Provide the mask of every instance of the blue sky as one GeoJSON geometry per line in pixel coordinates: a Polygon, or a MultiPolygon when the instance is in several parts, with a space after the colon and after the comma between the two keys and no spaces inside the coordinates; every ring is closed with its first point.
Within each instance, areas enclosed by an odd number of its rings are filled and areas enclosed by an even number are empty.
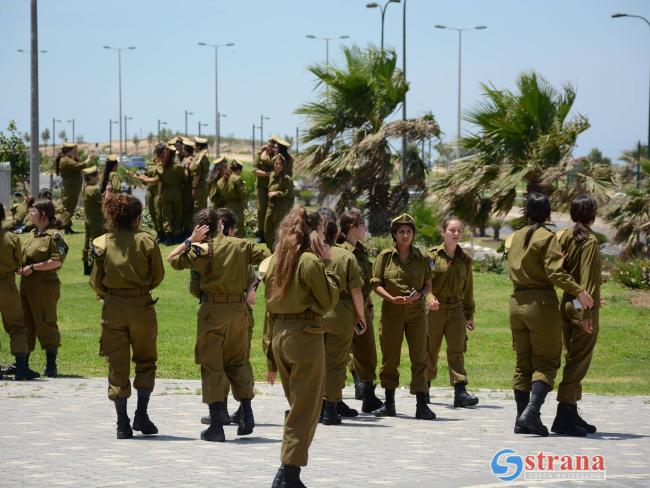
{"type": "MultiPolygon", "coordinates": [[[[123,55],[123,111],[134,119],[128,123],[129,134],[156,132],[157,119],[165,120],[172,129],[184,130],[184,110],[196,113],[189,120],[190,131],[196,132],[198,120],[210,124],[202,131],[214,133],[214,61],[212,48],[198,47],[197,41],[220,44],[233,41],[237,46],[219,50],[219,109],[228,116],[222,122],[222,134],[249,138],[252,122],[258,123],[261,112],[271,119],[265,122],[265,133],[293,134],[303,121],[292,113],[297,106],[313,98],[313,80],[305,66],[325,60],[325,42],[305,38],[306,33],[322,36],[350,35],[349,43],[380,43],[380,11],[365,8],[366,0],[187,0],[183,1],[161,0],[40,0],[39,5],[39,47],[49,51],[40,58],[40,127],[51,126],[52,117],[64,120],[76,118],[77,134],[83,134],[87,141],[107,141],[109,118],[117,119],[117,53],[101,49],[105,45],[138,47],[123,55]]],[[[642,0],[471,0],[407,0],[407,77],[412,84],[408,97],[409,116],[432,110],[449,139],[455,136],[456,104],[457,34],[432,28],[437,23],[460,27],[486,24],[488,30],[467,32],[463,38],[463,109],[471,107],[480,97],[480,83],[489,81],[500,87],[512,87],[519,72],[534,69],[557,86],[568,81],[578,89],[575,110],[587,116],[593,127],[580,137],[576,155],[581,155],[596,146],[615,159],[621,151],[647,139],[650,59],[650,28],[638,19],[610,19],[614,11],[650,16],[650,2],[642,0]]],[[[1,0],[0,5],[0,94],[0,129],[14,118],[21,131],[29,128],[29,56],[15,51],[29,48],[29,0],[1,0]]],[[[390,5],[386,14],[385,43],[401,52],[402,5],[390,5]]],[[[331,61],[341,60],[336,41],[331,43],[331,61]]],[[[71,134],[69,123],[61,125],[71,134]]],[[[464,122],[463,131],[473,129],[464,122]]]]}

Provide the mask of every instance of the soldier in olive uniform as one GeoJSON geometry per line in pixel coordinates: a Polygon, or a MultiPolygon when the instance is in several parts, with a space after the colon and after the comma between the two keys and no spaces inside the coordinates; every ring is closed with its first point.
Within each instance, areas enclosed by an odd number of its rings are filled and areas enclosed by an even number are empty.
{"type": "Polygon", "coordinates": [[[560,307],[566,361],[557,396],[558,405],[556,417],[552,426],[552,431],[561,434],[582,436],[596,432],[596,427],[582,419],[578,412],[577,403],[582,397],[582,381],[587,374],[599,332],[600,289],[602,278],[602,262],[597,238],[591,229],[596,217],[597,209],[597,202],[591,196],[580,196],[572,202],[570,210],[571,217],[575,224],[573,228],[558,232],[559,240],[564,256],[564,268],[582,288],[593,297],[594,305],[592,310],[576,309],[574,302],[575,296],[565,292],[560,307]]]}
{"type": "Polygon", "coordinates": [[[478,404],[478,398],[466,392],[467,376],[464,364],[464,354],[467,348],[467,330],[475,330],[474,315],[475,307],[473,293],[473,279],[471,258],[459,245],[463,228],[460,219],[450,217],[443,221],[442,229],[443,243],[431,249],[428,254],[432,275],[432,293],[427,298],[427,304],[433,308],[428,311],[428,361],[426,375],[428,386],[437,375],[437,364],[443,337],[447,346],[447,359],[450,381],[455,390],[454,407],[468,407],[478,404]]]}
{"type": "Polygon", "coordinates": [[[237,161],[232,160],[229,168],[224,162],[219,169],[218,178],[212,182],[210,193],[210,200],[215,208],[227,208],[235,214],[237,223],[236,237],[244,237],[245,225],[245,216],[244,212],[248,199],[243,181],[239,175],[233,172],[233,168],[236,170],[242,167],[237,161]]]}
{"type": "Polygon", "coordinates": [[[157,353],[157,319],[151,292],[163,281],[164,271],[160,250],[152,235],[139,230],[143,204],[136,198],[129,195],[111,195],[104,201],[104,210],[110,232],[93,240],[95,258],[90,285],[104,302],[102,310],[102,330],[100,344],[100,355],[108,358],[109,369],[108,382],[108,398],[114,402],[117,415],[117,439],[132,438],[134,429],[150,436],[159,432],[149,418],[147,411],[150,396],[155,384],[157,353]],[[137,391],[138,400],[132,428],[127,412],[127,401],[131,394],[130,371],[131,349],[133,350],[132,360],[135,364],[135,376],[133,384],[137,391]]]}
{"type": "Polygon", "coordinates": [[[175,163],[176,148],[172,145],[167,145],[163,154],[163,160],[158,172],[157,178],[159,183],[159,199],[163,225],[163,229],[165,233],[165,244],[169,245],[181,239],[183,212],[182,187],[185,180],[185,174],[182,166],[175,163]]]}
{"type": "Polygon", "coordinates": [[[14,194],[15,200],[11,207],[11,217],[5,223],[4,219],[6,216],[0,219],[0,224],[2,224],[2,229],[10,231],[16,230],[23,226],[26,218],[28,217],[29,210],[26,199],[21,192],[17,192],[14,194]]]}
{"type": "Polygon", "coordinates": [[[85,233],[84,246],[82,254],[82,258],[84,269],[84,275],[90,275],[92,267],[93,254],[91,248],[91,244],[94,239],[105,233],[104,217],[102,210],[103,197],[98,185],[98,168],[94,166],[83,170],[85,185],[83,191],[83,197],[85,216],[85,233]]]}
{"type": "Polygon", "coordinates": [[[548,430],[541,420],[540,409],[553,385],[560,364],[562,345],[562,331],[559,307],[554,285],[579,299],[583,307],[592,308],[593,299],[562,267],[563,257],[560,245],[555,235],[544,226],[551,214],[550,202],[545,195],[533,193],[528,196],[524,214],[530,224],[514,233],[506,243],[509,274],[515,289],[511,297],[509,313],[513,344],[516,355],[516,364],[513,379],[513,386],[518,415],[515,426],[515,433],[531,433],[547,437],[548,430]]]}
{"type": "Polygon", "coordinates": [[[22,275],[20,290],[25,323],[27,327],[28,352],[34,351],[37,336],[41,346],[46,352],[46,362],[45,376],[56,377],[58,373],[56,359],[61,340],[57,322],[57,304],[60,297],[60,282],[57,273],[67,255],[68,247],[62,235],[54,228],[56,220],[53,201],[41,199],[35,202],[30,212],[31,219],[35,227],[24,242],[23,251],[23,267],[20,274],[22,275]]]}
{"type": "MultiPolygon", "coordinates": [[[[157,242],[161,244],[164,240],[164,233],[162,227],[162,219],[159,210],[158,197],[158,183],[156,177],[161,166],[165,144],[159,144],[154,148],[153,157],[147,163],[145,170],[145,174],[146,180],[139,180],[146,184],[145,203],[154,228],[157,234],[157,242]]],[[[137,175],[133,175],[137,178],[137,175]]]]}
{"type": "Polygon", "coordinates": [[[272,159],[276,153],[275,143],[270,139],[261,149],[257,156],[254,173],[257,179],[257,200],[258,204],[257,213],[257,224],[258,228],[257,233],[260,242],[265,242],[265,238],[264,234],[268,201],[268,188],[271,176],[274,169],[272,159]]]}
{"type": "Polygon", "coordinates": [[[294,162],[293,158],[288,151],[291,145],[288,141],[282,139],[278,136],[274,136],[270,139],[275,145],[275,153],[276,153],[273,157],[274,160],[277,155],[280,155],[284,161],[285,165],[285,173],[292,177],[293,177],[293,170],[294,162]]]}
{"type": "Polygon", "coordinates": [[[365,321],[367,329],[364,334],[354,334],[352,342],[350,368],[355,384],[355,398],[363,401],[361,410],[365,413],[372,412],[380,408],[383,404],[375,394],[375,386],[377,362],[377,354],[373,322],[374,318],[374,308],[371,298],[372,286],[370,282],[372,277],[372,265],[370,261],[368,251],[361,241],[366,238],[366,227],[363,215],[360,211],[352,209],[342,214],[340,218],[340,233],[338,241],[341,246],[353,253],[357,261],[363,281],[362,292],[365,310],[365,321]]]}
{"type": "MultiPolygon", "coordinates": [[[[318,214],[309,213],[301,206],[292,210],[282,222],[278,235],[277,251],[271,258],[264,277],[266,306],[273,321],[271,359],[280,374],[284,391],[291,408],[285,418],[281,456],[281,465],[273,482],[273,487],[296,488],[302,486],[299,477],[301,466],[307,466],[309,448],[315,433],[322,401],[325,367],[324,327],[322,317],[334,308],[338,301],[340,284],[337,277],[326,269],[326,263],[331,257],[329,247],[323,242],[324,230],[318,214]],[[312,238],[313,231],[317,231],[317,236],[312,238]]],[[[271,368],[266,375],[272,385],[276,379],[271,368]]]]}
{"type": "Polygon", "coordinates": [[[325,229],[325,242],[330,248],[331,258],[327,264],[327,270],[336,275],[341,285],[339,292],[339,300],[335,308],[323,317],[326,373],[322,423],[326,425],[341,425],[341,417],[354,417],[358,415],[357,411],[349,407],[342,399],[342,390],[345,386],[346,370],[355,329],[355,324],[359,323],[361,327],[357,332],[362,334],[366,331],[363,296],[361,290],[363,283],[356,259],[352,253],[343,247],[336,244],[339,230],[336,221],[336,216],[329,208],[322,208],[317,211],[325,229]]]}
{"type": "Polygon", "coordinates": [[[252,373],[246,366],[246,339],[249,321],[243,292],[248,284],[249,265],[261,263],[265,256],[265,250],[255,247],[253,243],[234,237],[229,237],[218,233],[219,221],[216,210],[203,208],[196,216],[197,225],[189,238],[169,255],[168,259],[175,270],[190,269],[199,273],[202,301],[198,314],[195,356],[196,363],[201,365],[202,388],[203,402],[209,405],[211,424],[201,435],[202,440],[217,442],[226,441],[221,419],[224,403],[225,379],[230,382],[235,399],[241,402],[241,412],[237,434],[242,435],[252,434],[255,423],[250,401],[254,398],[252,373]]]}
{"type": "Polygon", "coordinates": [[[61,226],[67,235],[75,232],[72,229],[72,218],[77,205],[82,186],[82,169],[89,166],[93,151],[89,150],[86,160],[82,162],[77,160],[77,145],[73,143],[64,143],[61,152],[56,158],[55,162],[56,174],[61,176],[61,197],[64,209],[61,221],[61,226]]]}
{"type": "Polygon", "coordinates": [[[286,216],[293,206],[294,192],[293,179],[285,172],[285,159],[279,154],[273,158],[274,171],[268,189],[268,202],[266,219],[265,224],[265,241],[268,248],[273,252],[276,233],[282,219],[286,216]]]}
{"type": "MultiPolygon", "coordinates": [[[[20,298],[15,282],[15,274],[21,270],[22,260],[22,254],[20,240],[17,236],[3,229],[0,229],[0,315],[5,330],[10,338],[10,350],[15,359],[15,365],[12,369],[16,380],[29,380],[39,378],[39,374],[29,369],[28,364],[27,332],[23,317],[20,298]]],[[[0,223],[5,217],[4,206],[0,202],[0,223]]],[[[3,375],[0,371],[0,380],[3,375]]]]}
{"type": "Polygon", "coordinates": [[[396,247],[383,250],[377,257],[373,267],[373,277],[371,281],[375,292],[383,299],[380,335],[380,344],[382,352],[381,383],[386,393],[385,406],[375,412],[375,416],[396,416],[394,392],[399,385],[399,367],[402,343],[405,335],[408,344],[412,377],[410,387],[411,394],[415,394],[417,399],[416,419],[435,420],[435,414],[429,409],[426,399],[427,387],[425,378],[426,364],[427,330],[426,311],[424,297],[431,291],[431,272],[427,259],[413,244],[415,233],[415,221],[409,214],[402,214],[391,221],[391,233],[396,247]]]}
{"type": "Polygon", "coordinates": [[[189,234],[193,226],[194,204],[193,178],[190,170],[194,163],[194,152],[196,144],[193,139],[184,137],[181,139],[182,143],[181,163],[184,174],[184,180],[182,188],[182,229],[183,235],[189,234]]]}
{"type": "Polygon", "coordinates": [[[117,194],[121,193],[121,183],[119,175],[117,171],[118,165],[118,157],[115,153],[107,157],[102,179],[100,190],[103,196],[107,193],[113,194],[117,194]]]}

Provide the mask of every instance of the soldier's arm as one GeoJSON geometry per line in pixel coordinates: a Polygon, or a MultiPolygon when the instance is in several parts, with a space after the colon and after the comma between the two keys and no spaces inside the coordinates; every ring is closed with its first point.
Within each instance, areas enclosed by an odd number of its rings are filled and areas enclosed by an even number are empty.
{"type": "Polygon", "coordinates": [[[340,283],[338,277],[332,273],[326,270],[325,265],[321,260],[314,260],[306,263],[301,267],[301,281],[306,284],[321,309],[326,312],[332,310],[338,302],[339,298],[340,283]]]}
{"type": "Polygon", "coordinates": [[[473,293],[473,277],[472,264],[470,259],[467,263],[468,272],[467,270],[467,278],[464,291],[463,302],[463,306],[466,320],[473,320],[475,312],[475,303],[473,293]]]}
{"type": "Polygon", "coordinates": [[[270,255],[270,251],[265,247],[258,246],[251,242],[245,240],[245,244],[249,255],[249,263],[255,265],[260,263],[270,255]]]}
{"type": "Polygon", "coordinates": [[[577,296],[584,291],[566,271],[563,266],[563,262],[564,258],[562,252],[560,244],[553,233],[546,241],[542,250],[543,262],[546,275],[553,284],[570,294],[577,296]]]}
{"type": "Polygon", "coordinates": [[[90,287],[93,289],[100,298],[104,298],[107,290],[103,283],[103,281],[105,274],[104,266],[105,248],[102,246],[105,241],[105,235],[94,240],[91,247],[94,255],[93,266],[89,282],[90,287]]]}
{"type": "MultiPolygon", "coordinates": [[[[593,297],[600,286],[601,278],[601,269],[597,262],[599,255],[599,248],[596,238],[587,240],[583,245],[580,260],[580,273],[581,279],[579,284],[583,289],[593,297]]],[[[583,319],[592,319],[592,314],[591,310],[583,310],[583,319]]]]}
{"type": "Polygon", "coordinates": [[[150,289],[153,289],[160,285],[164,277],[164,268],[162,260],[161,252],[159,247],[152,239],[153,248],[150,255],[150,265],[152,272],[152,279],[150,289]]]}

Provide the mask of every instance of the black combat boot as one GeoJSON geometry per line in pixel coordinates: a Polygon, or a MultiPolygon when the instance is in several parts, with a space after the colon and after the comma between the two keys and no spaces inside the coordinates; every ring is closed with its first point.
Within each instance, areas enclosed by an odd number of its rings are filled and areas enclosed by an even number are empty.
{"type": "Polygon", "coordinates": [[[230,421],[234,424],[238,424],[240,419],[241,413],[241,404],[236,411],[230,416],[230,421]]]}
{"type": "Polygon", "coordinates": [[[300,473],[301,469],[299,466],[289,465],[283,465],[282,476],[282,480],[280,484],[280,488],[301,488],[305,486],[300,479],[300,473]]]}
{"type": "Polygon", "coordinates": [[[426,401],[426,397],[425,392],[417,392],[416,395],[416,411],[415,418],[423,420],[433,420],[437,417],[434,412],[430,410],[426,401]]]}
{"type": "Polygon", "coordinates": [[[579,437],[583,437],[587,435],[587,431],[583,428],[577,425],[573,412],[571,404],[559,402],[557,408],[557,413],[551,428],[552,432],[562,435],[579,437]]]}
{"type": "Polygon", "coordinates": [[[597,429],[596,426],[588,423],[579,415],[578,410],[577,404],[573,404],[575,405],[571,405],[575,423],[580,427],[586,430],[587,433],[590,434],[596,433],[597,429]]]}
{"type": "Polygon", "coordinates": [[[46,349],[46,367],[44,373],[45,376],[51,378],[56,378],[58,375],[57,364],[56,362],[58,349],[54,348],[55,349],[46,349]]]}
{"type": "Polygon", "coordinates": [[[164,238],[163,244],[166,245],[172,245],[174,244],[174,240],[173,235],[172,233],[165,233],[164,238]]]}
{"type": "Polygon", "coordinates": [[[355,371],[351,371],[351,374],[353,379],[355,391],[355,399],[358,400],[363,400],[363,384],[362,384],[357,376],[355,371]]]}
{"type": "Polygon", "coordinates": [[[337,401],[337,410],[340,416],[343,417],[354,417],[358,416],[358,412],[357,410],[350,407],[344,402],[343,401],[339,401],[338,403],[337,401]]]}
{"type": "Polygon", "coordinates": [[[517,420],[515,425],[527,428],[531,434],[535,434],[541,436],[548,436],[549,432],[546,426],[542,423],[541,416],[541,408],[550,389],[549,385],[541,381],[536,381],[532,383],[532,390],[530,400],[528,404],[517,420]]]}
{"type": "Polygon", "coordinates": [[[162,231],[157,231],[156,243],[160,244],[164,243],[166,238],[165,233],[162,231]]]}
{"type": "Polygon", "coordinates": [[[64,234],[67,235],[77,234],[79,232],[74,231],[72,228],[71,224],[64,227],[64,234]]]}
{"type": "Polygon", "coordinates": [[[252,433],[255,425],[254,417],[253,412],[251,405],[251,399],[242,399],[240,403],[240,415],[238,428],[236,433],[240,436],[248,435],[252,433]]]}
{"type": "Polygon", "coordinates": [[[223,407],[221,411],[222,415],[221,421],[222,425],[230,425],[231,423],[230,415],[228,411],[228,396],[226,396],[223,403],[223,407]]]}
{"type": "Polygon", "coordinates": [[[479,400],[476,396],[469,394],[466,390],[466,383],[455,383],[454,386],[455,393],[454,400],[454,407],[467,407],[474,406],[478,404],[479,400]]]}
{"type": "Polygon", "coordinates": [[[331,402],[327,401],[329,402],[325,402],[325,408],[322,419],[322,425],[339,425],[343,422],[337,410],[337,402],[331,402]]]}
{"type": "Polygon", "coordinates": [[[85,276],[89,276],[91,274],[92,268],[90,264],[84,261],[83,264],[83,272],[85,276]]]}
{"type": "Polygon", "coordinates": [[[123,397],[120,397],[114,400],[117,416],[117,426],[116,435],[117,439],[128,439],[133,437],[133,431],[130,424],[130,420],[127,413],[127,398],[123,397]]]}
{"type": "Polygon", "coordinates": [[[273,480],[271,488],[281,488],[283,479],[284,479],[284,465],[281,465],[278,470],[273,480]]]}
{"type": "MultiPolygon", "coordinates": [[[[514,390],[514,395],[516,403],[517,413],[516,419],[518,419],[524,411],[530,400],[530,392],[519,390],[514,390]]],[[[520,426],[515,422],[514,433],[517,434],[529,434],[530,432],[526,427],[520,426]]]]}
{"type": "Polygon", "coordinates": [[[374,410],[374,415],[380,417],[392,417],[396,416],[395,401],[395,389],[385,388],[385,401],[383,407],[375,411],[374,410]]]}
{"type": "Polygon", "coordinates": [[[363,383],[363,387],[364,395],[362,405],[362,412],[366,413],[370,413],[375,411],[383,406],[383,402],[375,395],[375,386],[371,381],[367,381],[363,383]]]}
{"type": "Polygon", "coordinates": [[[28,353],[15,353],[15,380],[32,380],[40,377],[40,374],[30,369],[28,365],[28,353]]]}
{"type": "Polygon", "coordinates": [[[157,428],[150,419],[147,412],[148,405],[151,393],[150,390],[137,389],[137,406],[134,417],[133,430],[142,432],[145,435],[153,435],[159,433],[157,428]]]}
{"type": "Polygon", "coordinates": [[[206,441],[215,442],[225,442],[225,436],[221,421],[223,406],[224,406],[223,402],[215,402],[210,404],[209,405],[211,422],[209,427],[201,433],[201,439],[206,441]]]}
{"type": "Polygon", "coordinates": [[[427,389],[425,395],[425,399],[427,404],[429,404],[431,403],[430,394],[431,381],[427,381],[427,389]]]}

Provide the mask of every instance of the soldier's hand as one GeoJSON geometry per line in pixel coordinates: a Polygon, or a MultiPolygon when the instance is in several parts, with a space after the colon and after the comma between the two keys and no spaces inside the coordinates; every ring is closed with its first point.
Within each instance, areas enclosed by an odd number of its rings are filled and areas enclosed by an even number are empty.
{"type": "Polygon", "coordinates": [[[438,310],[440,305],[438,300],[434,297],[433,297],[427,302],[426,307],[428,310],[432,310],[434,311],[438,310]]]}
{"type": "Polygon", "coordinates": [[[274,385],[276,377],[276,373],[272,371],[267,371],[266,375],[268,383],[271,385],[274,385]]]}
{"type": "Polygon", "coordinates": [[[475,324],[473,320],[467,320],[466,323],[466,328],[471,331],[473,331],[475,328],[475,324]]]}
{"type": "Polygon", "coordinates": [[[402,305],[407,303],[406,300],[407,297],[402,296],[398,296],[396,297],[392,297],[392,299],[390,300],[392,304],[402,305]]]}
{"type": "Polygon", "coordinates": [[[27,266],[23,267],[20,273],[23,276],[28,276],[32,274],[33,270],[31,266],[27,266]]]}
{"type": "Polygon", "coordinates": [[[248,305],[252,307],[255,305],[256,301],[256,290],[253,288],[248,288],[247,293],[246,300],[248,305]]]}
{"type": "Polygon", "coordinates": [[[579,294],[578,299],[582,305],[585,309],[591,309],[593,306],[593,300],[591,296],[585,291],[583,291],[579,294]]]}
{"type": "Polygon", "coordinates": [[[200,225],[202,226],[197,225],[193,230],[193,231],[190,237],[191,242],[202,242],[205,238],[209,231],[209,226],[207,225],[200,225]]]}
{"type": "Polygon", "coordinates": [[[583,331],[589,334],[593,334],[593,323],[592,319],[583,319],[581,325],[583,331]]]}

